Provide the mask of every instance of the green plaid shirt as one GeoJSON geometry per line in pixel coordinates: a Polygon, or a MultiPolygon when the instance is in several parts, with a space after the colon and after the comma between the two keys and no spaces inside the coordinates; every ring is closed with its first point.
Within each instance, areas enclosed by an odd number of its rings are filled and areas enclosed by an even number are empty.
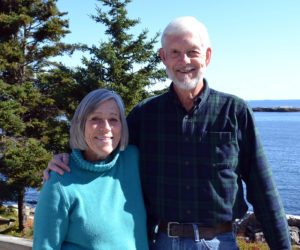
{"type": "Polygon", "coordinates": [[[265,155],[260,141],[257,129],[254,123],[252,111],[244,101],[237,97],[219,92],[209,88],[207,83],[204,79],[204,91],[194,100],[194,108],[188,112],[183,107],[179,101],[171,85],[169,91],[161,95],[146,100],[137,105],[128,116],[128,122],[130,134],[130,143],[137,145],[140,151],[140,171],[144,195],[148,216],[151,222],[160,221],[191,222],[209,224],[217,224],[243,217],[248,209],[244,196],[242,181],[247,185],[247,200],[253,205],[255,214],[262,224],[265,236],[272,249],[289,249],[289,233],[284,211],[265,155]]]}

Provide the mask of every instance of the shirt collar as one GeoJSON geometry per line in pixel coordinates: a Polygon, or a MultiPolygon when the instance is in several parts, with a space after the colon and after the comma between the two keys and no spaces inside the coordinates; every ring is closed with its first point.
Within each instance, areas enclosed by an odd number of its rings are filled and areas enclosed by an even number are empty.
{"type": "MultiPolygon", "coordinates": [[[[210,89],[208,85],[208,83],[206,79],[203,79],[204,88],[203,88],[200,93],[196,98],[195,96],[194,103],[194,107],[199,107],[199,105],[205,103],[209,95],[210,89]]],[[[182,104],[181,104],[177,95],[174,89],[174,85],[173,81],[170,85],[169,90],[169,95],[173,102],[175,104],[182,107],[182,104]]]]}

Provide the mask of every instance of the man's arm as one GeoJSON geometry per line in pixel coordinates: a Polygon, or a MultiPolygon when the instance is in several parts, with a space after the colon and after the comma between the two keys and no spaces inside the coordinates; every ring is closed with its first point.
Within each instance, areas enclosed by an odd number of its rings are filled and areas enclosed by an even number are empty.
{"type": "Polygon", "coordinates": [[[240,160],[241,173],[246,184],[247,190],[247,199],[253,206],[254,212],[256,217],[261,223],[265,237],[271,249],[291,249],[289,231],[285,213],[272,175],[272,172],[263,149],[253,117],[252,111],[248,108],[239,119],[242,123],[240,127],[241,131],[240,136],[241,155],[240,160]]]}
{"type": "Polygon", "coordinates": [[[129,132],[129,144],[135,145],[138,146],[138,141],[139,133],[138,133],[140,130],[138,125],[139,115],[139,108],[137,104],[130,112],[127,117],[127,121],[129,132]]]}
{"type": "Polygon", "coordinates": [[[50,176],[49,175],[50,171],[54,171],[62,175],[64,174],[64,171],[70,172],[71,171],[68,165],[69,163],[69,154],[65,153],[61,153],[63,154],[54,155],[50,162],[49,162],[47,167],[43,172],[43,183],[47,180],[48,180],[50,176]]]}

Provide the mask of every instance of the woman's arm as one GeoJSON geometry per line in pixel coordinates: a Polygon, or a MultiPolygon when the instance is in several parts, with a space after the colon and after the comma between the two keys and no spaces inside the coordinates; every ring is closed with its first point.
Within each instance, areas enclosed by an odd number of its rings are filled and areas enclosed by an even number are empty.
{"type": "Polygon", "coordinates": [[[61,186],[55,175],[53,174],[50,180],[45,183],[39,195],[37,207],[35,212],[34,221],[34,231],[33,246],[33,250],[54,249],[60,249],[67,233],[68,229],[69,216],[68,209],[69,205],[64,194],[61,186]]]}

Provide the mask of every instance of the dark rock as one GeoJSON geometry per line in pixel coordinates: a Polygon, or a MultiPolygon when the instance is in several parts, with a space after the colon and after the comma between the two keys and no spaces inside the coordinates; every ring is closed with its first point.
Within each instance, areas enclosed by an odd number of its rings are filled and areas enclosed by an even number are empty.
{"type": "Polygon", "coordinates": [[[300,231],[299,228],[294,226],[290,226],[289,228],[291,237],[291,240],[292,244],[300,244],[300,239],[299,235],[300,231]]]}
{"type": "MultiPolygon", "coordinates": [[[[262,230],[261,224],[257,221],[255,216],[253,212],[248,212],[241,220],[237,220],[236,222],[237,230],[237,235],[239,238],[243,238],[248,237],[250,240],[255,241],[265,242],[265,239],[262,230]]],[[[289,227],[292,245],[300,245],[300,216],[286,215],[289,227]]]]}
{"type": "Polygon", "coordinates": [[[267,107],[269,108],[263,107],[255,107],[251,109],[255,112],[300,112],[300,108],[293,107],[287,106],[283,106],[279,107],[267,107]]]}

